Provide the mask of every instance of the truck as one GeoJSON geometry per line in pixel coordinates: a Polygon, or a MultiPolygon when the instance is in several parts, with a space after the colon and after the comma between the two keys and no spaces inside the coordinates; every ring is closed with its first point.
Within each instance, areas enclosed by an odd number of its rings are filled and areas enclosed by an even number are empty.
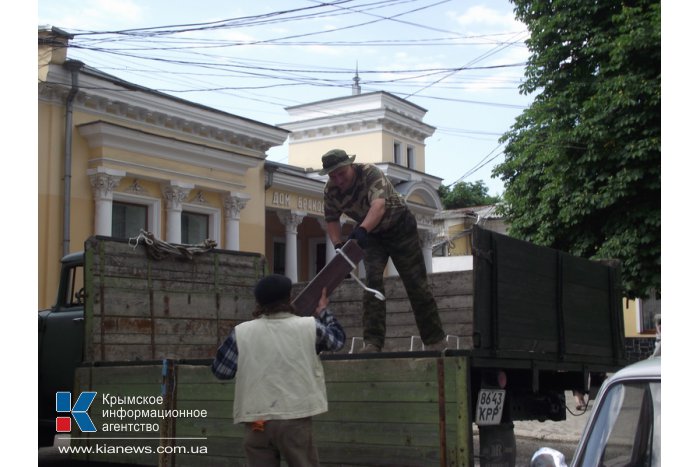
{"type": "MultiPolygon", "coordinates": [[[[348,277],[331,294],[331,309],[346,329],[347,341],[342,351],[322,354],[330,411],[314,418],[314,437],[324,466],[480,466],[515,465],[514,420],[565,420],[565,391],[596,391],[606,374],[625,366],[620,271],[616,262],[591,261],[474,226],[472,237],[474,257],[472,270],[428,274],[450,347],[442,352],[423,351],[404,287],[399,277],[386,277],[387,336],[382,353],[355,353],[361,341],[363,286],[348,277]]],[[[209,368],[217,347],[236,324],[252,318],[252,287],[268,270],[263,255],[214,249],[197,255],[153,254],[148,246],[106,237],[89,237],[84,251],[64,257],[56,306],[39,314],[39,386],[40,438],[71,447],[73,459],[143,465],[245,465],[241,426],[232,424],[232,406],[235,381],[217,381],[209,368]],[[63,413],[57,411],[60,392],[63,413]]],[[[297,294],[307,285],[299,282],[292,291],[297,294]]]]}

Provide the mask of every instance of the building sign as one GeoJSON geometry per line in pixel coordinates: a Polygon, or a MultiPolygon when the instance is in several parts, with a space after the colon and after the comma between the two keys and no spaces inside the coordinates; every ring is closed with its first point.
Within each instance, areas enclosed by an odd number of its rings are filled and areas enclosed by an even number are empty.
{"type": "Polygon", "coordinates": [[[324,213],[324,208],[323,201],[320,199],[302,196],[290,193],[278,191],[274,191],[266,197],[267,201],[266,205],[270,207],[283,208],[287,209],[318,213],[324,213]]]}

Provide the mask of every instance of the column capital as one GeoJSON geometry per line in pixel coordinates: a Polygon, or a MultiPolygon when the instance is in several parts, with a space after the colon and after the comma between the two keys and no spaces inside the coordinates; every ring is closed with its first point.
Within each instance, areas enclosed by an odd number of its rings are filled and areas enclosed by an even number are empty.
{"type": "Polygon", "coordinates": [[[173,209],[177,210],[181,210],[182,203],[186,198],[189,193],[194,187],[194,185],[174,181],[163,185],[162,186],[163,195],[166,201],[166,209],[171,210],[173,209]]]}
{"type": "Polygon", "coordinates": [[[225,219],[233,219],[237,220],[240,219],[240,213],[245,207],[247,203],[251,198],[251,196],[245,193],[231,192],[224,195],[224,211],[225,219]]]}
{"type": "Polygon", "coordinates": [[[307,213],[303,211],[278,211],[277,214],[279,219],[285,227],[287,233],[292,233],[296,234],[298,225],[302,222],[307,213]]]}
{"type": "Polygon", "coordinates": [[[120,181],[126,174],[126,172],[100,167],[86,170],[89,178],[95,200],[112,200],[114,188],[118,185],[120,181]]]}

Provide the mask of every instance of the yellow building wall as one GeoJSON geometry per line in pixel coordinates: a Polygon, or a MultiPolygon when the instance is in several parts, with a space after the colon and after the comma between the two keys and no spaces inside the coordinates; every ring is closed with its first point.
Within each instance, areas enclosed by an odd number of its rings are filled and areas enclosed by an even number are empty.
{"type": "Polygon", "coordinates": [[[406,165],[405,154],[406,148],[410,145],[414,147],[415,165],[413,170],[425,172],[425,145],[414,143],[388,133],[376,131],[378,132],[351,136],[341,136],[334,138],[301,142],[293,142],[289,144],[289,156],[288,161],[290,165],[317,170],[322,169],[321,158],[330,149],[343,149],[350,155],[356,155],[355,163],[394,163],[393,152],[394,142],[400,142],[404,151],[402,164],[406,165]],[[382,148],[380,153],[376,148],[382,148]]]}
{"type": "Polygon", "coordinates": [[[623,298],[624,333],[625,337],[650,337],[650,334],[642,334],[637,330],[638,316],[637,300],[623,298]]]}
{"type": "Polygon", "coordinates": [[[413,146],[414,152],[415,166],[411,169],[422,172],[425,172],[425,144],[418,144],[401,137],[385,132],[382,139],[382,149],[384,156],[383,162],[394,162],[393,151],[395,141],[402,145],[402,161],[401,165],[407,166],[406,153],[408,146],[413,146]]]}
{"type": "Polygon", "coordinates": [[[62,154],[63,142],[62,116],[58,109],[40,102],[38,110],[38,124],[40,128],[45,128],[38,141],[38,241],[38,284],[52,284],[39,291],[39,308],[47,307],[55,301],[56,286],[58,283],[59,269],[56,263],[61,254],[62,248],[63,185],[62,180],[64,171],[62,154]],[[53,267],[46,267],[49,263],[53,267]]]}
{"type": "Polygon", "coordinates": [[[460,238],[454,238],[459,234],[463,232],[465,227],[461,221],[448,227],[448,235],[454,246],[449,249],[449,255],[454,256],[471,255],[471,249],[468,243],[470,238],[467,234],[459,237],[460,238]]]}
{"type": "Polygon", "coordinates": [[[385,162],[382,158],[382,154],[379,154],[376,148],[381,147],[383,151],[381,132],[350,136],[344,136],[333,138],[303,142],[289,144],[289,156],[288,160],[289,164],[304,168],[311,168],[319,171],[322,167],[321,159],[323,155],[330,150],[335,149],[343,149],[350,155],[356,155],[355,162],[362,163],[370,163],[385,162]]]}
{"type": "MultiPolygon", "coordinates": [[[[73,118],[72,155],[70,252],[82,251],[85,240],[94,233],[94,198],[87,170],[99,166],[128,172],[127,176],[122,179],[115,191],[124,191],[136,177],[141,185],[147,188],[149,197],[161,198],[162,204],[160,223],[161,236],[165,236],[166,212],[160,183],[170,178],[169,173],[175,173],[178,181],[195,184],[195,188],[189,194],[187,200],[193,199],[200,190],[201,177],[207,180],[206,187],[201,189],[202,194],[212,207],[223,208],[222,192],[241,191],[252,197],[240,215],[240,250],[261,253],[265,252],[264,195],[263,159],[256,168],[249,169],[244,176],[107,147],[89,148],[87,141],[80,135],[77,125],[99,121],[110,122],[108,115],[95,115],[75,110],[73,118]],[[133,164],[127,168],[123,165],[107,161],[90,162],[97,158],[114,159],[133,164]],[[232,191],[231,184],[246,187],[232,191]]],[[[65,107],[61,105],[39,101],[38,116],[38,263],[38,299],[40,308],[46,308],[54,304],[60,271],[60,259],[63,254],[64,144],[65,107]]],[[[219,239],[225,239],[225,217],[222,208],[219,239]]],[[[173,137],[166,131],[148,129],[150,133],[173,137]]],[[[124,121],[113,119],[113,123],[123,126],[128,126],[124,121]]],[[[219,149],[231,150],[220,144],[219,149]]],[[[132,124],[132,128],[139,130],[138,126],[132,124]]]]}
{"type": "Polygon", "coordinates": [[[264,164],[262,160],[259,166],[248,170],[245,177],[246,188],[245,192],[251,196],[245,207],[241,212],[239,229],[240,235],[240,251],[244,251],[265,254],[265,211],[264,164]]]}

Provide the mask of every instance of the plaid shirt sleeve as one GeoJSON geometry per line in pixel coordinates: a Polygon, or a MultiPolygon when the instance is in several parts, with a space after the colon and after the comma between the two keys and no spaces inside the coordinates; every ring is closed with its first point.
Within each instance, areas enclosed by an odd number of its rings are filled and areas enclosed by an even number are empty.
{"type": "MultiPolygon", "coordinates": [[[[341,325],[328,309],[325,309],[315,321],[316,327],[316,350],[319,354],[322,351],[338,351],[344,346],[346,335],[341,325]]],[[[218,349],[216,356],[211,366],[212,373],[219,379],[225,380],[234,378],[237,371],[237,367],[238,351],[234,329],[218,349]]]]}
{"type": "Polygon", "coordinates": [[[237,371],[238,350],[236,341],[235,328],[218,349],[216,356],[211,366],[211,369],[214,375],[219,379],[233,379],[237,371]]]}
{"type": "Polygon", "coordinates": [[[327,307],[321,312],[320,316],[316,320],[316,349],[317,353],[324,351],[339,351],[344,345],[346,338],[345,332],[341,325],[327,307]]]}

